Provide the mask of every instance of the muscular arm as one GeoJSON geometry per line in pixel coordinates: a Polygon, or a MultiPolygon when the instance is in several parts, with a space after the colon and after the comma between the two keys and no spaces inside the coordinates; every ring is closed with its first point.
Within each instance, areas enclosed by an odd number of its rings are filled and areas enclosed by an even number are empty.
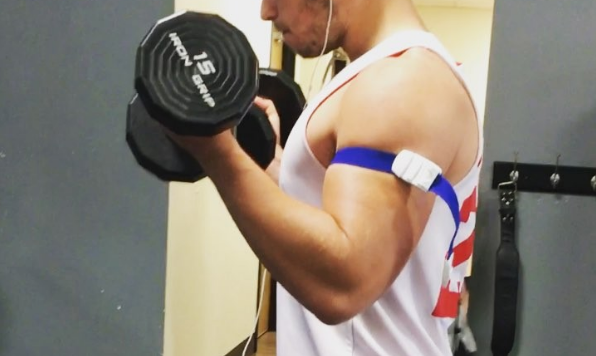
{"type": "MultiPolygon", "coordinates": [[[[315,208],[288,196],[246,155],[229,134],[215,140],[208,148],[195,154],[215,184],[231,215],[250,246],[275,278],[296,298],[324,322],[332,324],[341,322],[356,314],[379,297],[400,272],[415,247],[431,208],[434,198],[407,185],[390,175],[349,166],[335,165],[329,167],[325,177],[322,209],[315,208]]],[[[378,81],[388,74],[372,69],[355,80],[345,94],[336,133],[338,147],[349,145],[367,146],[397,152],[406,147],[425,155],[446,169],[450,166],[461,141],[453,108],[440,107],[443,117],[435,116],[437,111],[426,108],[422,95],[444,97],[432,81],[416,85],[410,77],[397,78],[379,88],[378,81]]],[[[399,65],[391,61],[389,68],[407,66],[407,62],[399,65]]],[[[387,70],[382,66],[377,70],[387,70]]]]}

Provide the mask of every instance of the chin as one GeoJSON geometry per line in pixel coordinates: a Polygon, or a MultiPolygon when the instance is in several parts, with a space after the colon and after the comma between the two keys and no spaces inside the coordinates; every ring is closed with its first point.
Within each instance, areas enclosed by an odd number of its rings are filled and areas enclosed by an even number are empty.
{"type": "Polygon", "coordinates": [[[285,44],[297,55],[304,58],[312,58],[317,57],[320,53],[320,51],[315,53],[310,49],[309,48],[299,47],[292,44],[291,42],[285,41],[285,44]]]}
{"type": "MultiPolygon", "coordinates": [[[[318,48],[308,47],[306,48],[301,48],[294,50],[294,52],[304,58],[316,58],[320,56],[321,56],[321,54],[322,48],[318,48]]],[[[323,55],[324,54],[328,53],[331,51],[328,47],[323,55]]]]}
{"type": "MultiPolygon", "coordinates": [[[[304,58],[315,58],[320,56],[323,49],[322,44],[308,43],[297,43],[296,38],[285,33],[284,39],[284,43],[296,54],[304,58]]],[[[326,54],[330,52],[334,49],[331,43],[329,42],[324,54],[326,54]]]]}
{"type": "Polygon", "coordinates": [[[303,51],[305,52],[296,51],[297,54],[303,58],[308,59],[310,59],[319,57],[320,53],[321,52],[311,53],[313,52],[309,52],[303,51]]]}

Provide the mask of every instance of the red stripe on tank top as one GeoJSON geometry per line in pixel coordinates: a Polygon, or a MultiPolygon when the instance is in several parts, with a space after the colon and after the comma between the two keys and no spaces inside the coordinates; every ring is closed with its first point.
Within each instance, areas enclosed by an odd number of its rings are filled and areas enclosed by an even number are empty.
{"type": "Polygon", "coordinates": [[[460,221],[466,223],[469,219],[471,214],[476,212],[477,210],[477,188],[475,188],[471,194],[465,199],[460,210],[460,221]]]}
{"type": "Polygon", "coordinates": [[[474,247],[475,235],[475,231],[472,231],[471,235],[466,239],[456,246],[454,247],[453,254],[453,258],[452,267],[456,267],[465,262],[469,260],[472,255],[474,247]]]}

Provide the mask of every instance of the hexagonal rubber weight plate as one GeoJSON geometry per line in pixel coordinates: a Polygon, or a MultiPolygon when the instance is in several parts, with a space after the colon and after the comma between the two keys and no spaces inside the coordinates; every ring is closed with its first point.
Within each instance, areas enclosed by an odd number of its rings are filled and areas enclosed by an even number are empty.
{"type": "Polygon", "coordinates": [[[276,136],[271,124],[265,113],[254,104],[237,128],[236,135],[236,139],[244,150],[260,167],[264,169],[270,164],[274,157],[275,153],[275,148],[276,136]]]}
{"type": "Polygon", "coordinates": [[[195,182],[206,176],[199,164],[185,151],[177,146],[164,132],[159,123],[151,117],[136,94],[128,105],[126,131],[126,140],[135,158],[140,166],[152,173],[160,179],[166,181],[195,182]]]}
{"type": "Polygon", "coordinates": [[[144,38],[137,50],[135,80],[135,87],[150,115],[178,134],[202,135],[213,135],[238,124],[252,104],[258,88],[258,60],[245,35],[218,15],[184,11],[172,15],[158,21],[144,38]]]}
{"type": "Polygon", "coordinates": [[[260,75],[258,95],[269,99],[273,101],[280,117],[280,142],[283,148],[294,125],[303,111],[306,101],[305,97],[300,86],[286,73],[280,70],[275,70],[263,68],[259,70],[260,75]]]}

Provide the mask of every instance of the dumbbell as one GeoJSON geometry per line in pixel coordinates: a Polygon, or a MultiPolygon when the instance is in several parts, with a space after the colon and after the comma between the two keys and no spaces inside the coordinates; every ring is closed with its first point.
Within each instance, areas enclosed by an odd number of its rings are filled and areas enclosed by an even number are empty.
{"type": "MultiPolygon", "coordinates": [[[[176,145],[164,132],[158,121],[151,117],[136,93],[128,106],[126,140],[138,163],[163,181],[195,182],[205,177],[202,168],[190,154],[176,145]]],[[[239,125],[236,132],[236,138],[241,146],[253,159],[260,167],[265,168],[270,162],[274,155],[276,136],[265,113],[257,107],[253,105],[239,125]]]]}
{"type": "Polygon", "coordinates": [[[275,135],[266,115],[253,104],[255,96],[260,95],[273,101],[280,115],[281,125],[280,141],[285,144],[289,132],[302,111],[306,100],[300,88],[285,72],[258,67],[258,61],[244,34],[217,15],[184,11],[157,21],[144,38],[137,50],[134,86],[137,92],[128,105],[126,132],[127,142],[138,164],[164,181],[194,182],[204,177],[204,173],[198,163],[164,134],[161,125],[181,135],[210,136],[232,128],[240,145],[262,168],[266,167],[273,159],[275,148],[275,135]]]}

